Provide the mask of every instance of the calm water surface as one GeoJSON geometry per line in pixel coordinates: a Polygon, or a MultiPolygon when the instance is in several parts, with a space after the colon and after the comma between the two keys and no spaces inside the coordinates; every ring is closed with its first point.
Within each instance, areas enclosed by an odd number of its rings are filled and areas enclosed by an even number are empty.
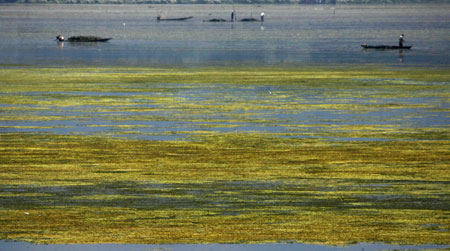
{"type": "Polygon", "coordinates": [[[0,64],[51,65],[65,66],[78,65],[109,66],[189,66],[280,65],[353,63],[360,64],[380,63],[389,65],[396,64],[422,66],[448,66],[450,62],[450,4],[438,5],[418,5],[334,6],[275,5],[238,5],[234,6],[238,18],[257,17],[262,10],[266,13],[265,22],[245,23],[241,22],[213,23],[203,21],[212,18],[229,19],[233,6],[229,5],[25,5],[0,5],[0,64]],[[412,51],[379,51],[363,50],[359,44],[397,44],[398,36],[403,32],[406,36],[406,43],[414,45],[412,51]],[[110,42],[86,44],[68,43],[57,43],[54,39],[59,33],[67,37],[74,35],[95,35],[114,38],[110,42]],[[156,22],[156,17],[160,12],[163,17],[195,16],[193,19],[182,22],[156,22]]]}

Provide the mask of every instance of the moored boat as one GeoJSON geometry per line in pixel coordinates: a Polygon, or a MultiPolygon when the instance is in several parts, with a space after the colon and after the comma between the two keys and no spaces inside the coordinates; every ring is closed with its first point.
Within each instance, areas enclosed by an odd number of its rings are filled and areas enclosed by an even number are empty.
{"type": "Polygon", "coordinates": [[[194,17],[192,16],[187,17],[175,18],[161,18],[159,15],[157,18],[157,21],[181,21],[191,19],[194,17]]]}
{"type": "Polygon", "coordinates": [[[203,20],[203,22],[232,22],[225,19],[215,18],[214,18],[213,19],[203,20]]]}

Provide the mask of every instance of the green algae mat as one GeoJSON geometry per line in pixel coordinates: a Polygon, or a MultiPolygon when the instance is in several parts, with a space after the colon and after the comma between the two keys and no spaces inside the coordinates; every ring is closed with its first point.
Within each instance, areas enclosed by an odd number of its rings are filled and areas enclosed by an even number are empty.
{"type": "Polygon", "coordinates": [[[0,72],[0,239],[29,241],[39,243],[248,243],[291,242],[333,244],[338,245],[360,242],[368,243],[379,242],[403,244],[450,244],[450,129],[449,125],[450,73],[447,69],[330,67],[276,68],[205,68],[199,69],[109,68],[4,68],[0,72]]]}

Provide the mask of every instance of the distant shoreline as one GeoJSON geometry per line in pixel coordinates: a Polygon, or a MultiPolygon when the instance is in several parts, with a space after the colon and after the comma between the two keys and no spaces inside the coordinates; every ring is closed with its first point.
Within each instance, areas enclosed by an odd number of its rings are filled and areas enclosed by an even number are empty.
{"type": "Polygon", "coordinates": [[[450,3],[448,0],[430,0],[426,1],[412,0],[0,0],[0,4],[43,4],[273,4],[277,5],[290,4],[321,5],[325,4],[329,5],[340,4],[378,4],[383,5],[390,4],[394,5],[399,4],[422,4],[426,3],[435,4],[446,4],[450,3]]]}

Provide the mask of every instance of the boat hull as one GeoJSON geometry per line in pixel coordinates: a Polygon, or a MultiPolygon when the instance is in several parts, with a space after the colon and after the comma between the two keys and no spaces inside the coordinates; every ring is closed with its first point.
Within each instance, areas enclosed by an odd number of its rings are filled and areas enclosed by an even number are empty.
{"type": "Polygon", "coordinates": [[[182,21],[186,20],[191,19],[194,17],[192,16],[188,17],[176,18],[157,18],[157,21],[182,21]]]}
{"type": "Polygon", "coordinates": [[[73,37],[69,37],[66,41],[71,42],[106,42],[112,39],[113,38],[104,38],[93,36],[71,36],[73,37]]]}
{"type": "Polygon", "coordinates": [[[410,49],[413,47],[411,46],[397,46],[379,45],[369,45],[363,44],[360,46],[366,49],[371,49],[388,50],[397,50],[406,49],[410,49]]]}
{"type": "Polygon", "coordinates": [[[239,20],[242,22],[256,22],[260,21],[260,20],[253,18],[246,18],[239,20]]]}
{"type": "Polygon", "coordinates": [[[221,19],[216,18],[212,19],[202,21],[204,22],[232,22],[225,19],[221,19]]]}

